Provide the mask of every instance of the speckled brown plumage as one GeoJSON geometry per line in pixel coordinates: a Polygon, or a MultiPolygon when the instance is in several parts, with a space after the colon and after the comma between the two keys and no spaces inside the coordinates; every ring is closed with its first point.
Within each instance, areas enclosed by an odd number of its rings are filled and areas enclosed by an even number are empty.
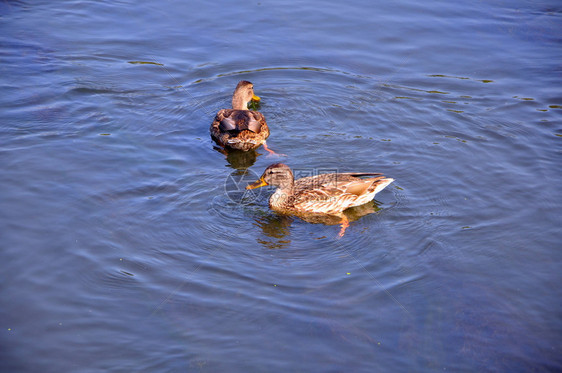
{"type": "Polygon", "coordinates": [[[269,135],[269,130],[264,116],[260,112],[248,110],[247,104],[251,99],[259,100],[259,97],[255,96],[253,90],[253,83],[246,81],[240,81],[234,92],[232,102],[232,109],[223,109],[218,112],[210,128],[211,136],[214,141],[221,147],[247,151],[257,148],[264,143],[269,135]]]}
{"type": "Polygon", "coordinates": [[[299,215],[303,213],[316,213],[336,215],[340,215],[345,209],[367,203],[374,198],[375,194],[382,190],[394,180],[390,178],[386,178],[379,173],[336,173],[313,176],[294,180],[292,172],[289,167],[281,163],[277,163],[268,167],[256,183],[251,184],[246,188],[251,189],[267,185],[278,186],[276,192],[271,196],[269,204],[272,209],[279,212],[299,215]]]}
{"type": "Polygon", "coordinates": [[[222,109],[217,114],[211,126],[211,136],[216,143],[224,147],[245,151],[255,149],[262,145],[269,135],[269,128],[266,123],[265,118],[260,112],[247,110],[222,109]]]}

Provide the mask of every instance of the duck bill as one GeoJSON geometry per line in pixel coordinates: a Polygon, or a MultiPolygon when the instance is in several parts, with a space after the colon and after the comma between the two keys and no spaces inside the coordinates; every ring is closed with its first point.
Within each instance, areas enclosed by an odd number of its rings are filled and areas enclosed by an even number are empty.
{"type": "Polygon", "coordinates": [[[254,94],[252,98],[252,102],[253,101],[259,102],[261,99],[260,97],[254,94]]]}
{"type": "Polygon", "coordinates": [[[254,189],[269,185],[262,177],[255,182],[248,185],[246,187],[247,190],[254,189]]]}

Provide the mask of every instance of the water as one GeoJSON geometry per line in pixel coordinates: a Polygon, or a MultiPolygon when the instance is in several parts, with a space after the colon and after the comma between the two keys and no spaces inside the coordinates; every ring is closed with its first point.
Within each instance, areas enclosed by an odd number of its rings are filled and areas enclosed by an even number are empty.
{"type": "Polygon", "coordinates": [[[561,206],[561,8],[557,2],[315,2],[86,2],[5,1],[0,4],[0,74],[1,94],[0,158],[4,166],[0,186],[2,260],[0,365],[2,371],[41,372],[86,371],[193,371],[197,372],[296,371],[553,371],[561,369],[560,210],[561,206]],[[339,171],[378,171],[397,180],[365,207],[371,213],[354,221],[339,241],[337,225],[312,224],[274,214],[267,208],[267,189],[254,200],[235,203],[224,190],[229,175],[260,174],[267,165],[280,160],[301,172],[339,171]],[[215,150],[207,130],[216,111],[229,105],[233,88],[242,78],[253,82],[272,132],[268,145],[284,157],[269,157],[263,152],[227,156],[215,150]]]}

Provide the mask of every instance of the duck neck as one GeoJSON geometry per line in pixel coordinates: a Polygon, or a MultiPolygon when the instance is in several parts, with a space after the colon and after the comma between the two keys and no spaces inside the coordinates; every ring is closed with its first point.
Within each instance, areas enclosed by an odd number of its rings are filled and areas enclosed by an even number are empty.
{"type": "Polygon", "coordinates": [[[293,195],[294,189],[294,181],[291,174],[291,177],[283,180],[277,184],[277,189],[270,199],[270,205],[275,208],[280,209],[287,204],[291,195],[293,195]]]}
{"type": "Polygon", "coordinates": [[[270,198],[270,199],[269,203],[272,208],[276,210],[283,210],[286,205],[288,204],[290,195],[292,194],[292,189],[286,189],[278,188],[275,192],[270,198]]]}
{"type": "Polygon", "coordinates": [[[234,95],[232,101],[232,108],[236,110],[248,110],[247,103],[242,96],[234,95]]]}

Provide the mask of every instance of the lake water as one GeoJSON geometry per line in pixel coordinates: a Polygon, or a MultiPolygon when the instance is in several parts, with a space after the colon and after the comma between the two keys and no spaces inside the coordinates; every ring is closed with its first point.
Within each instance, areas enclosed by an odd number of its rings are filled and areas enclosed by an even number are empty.
{"type": "Polygon", "coordinates": [[[262,0],[214,2],[212,1],[0,1],[0,162],[0,231],[2,274],[0,292],[0,371],[7,372],[392,372],[562,371],[561,209],[562,205],[562,8],[559,1],[325,1],[301,2],[262,0]],[[269,190],[261,190],[256,199],[233,197],[228,180],[258,176],[268,164],[282,161],[303,175],[328,171],[379,171],[396,180],[363,209],[373,212],[353,221],[342,239],[337,238],[339,227],[279,216],[268,209],[269,190]],[[237,81],[252,81],[271,130],[268,146],[285,156],[270,156],[261,148],[255,153],[226,155],[214,149],[208,128],[217,110],[227,107],[237,81]]]}

